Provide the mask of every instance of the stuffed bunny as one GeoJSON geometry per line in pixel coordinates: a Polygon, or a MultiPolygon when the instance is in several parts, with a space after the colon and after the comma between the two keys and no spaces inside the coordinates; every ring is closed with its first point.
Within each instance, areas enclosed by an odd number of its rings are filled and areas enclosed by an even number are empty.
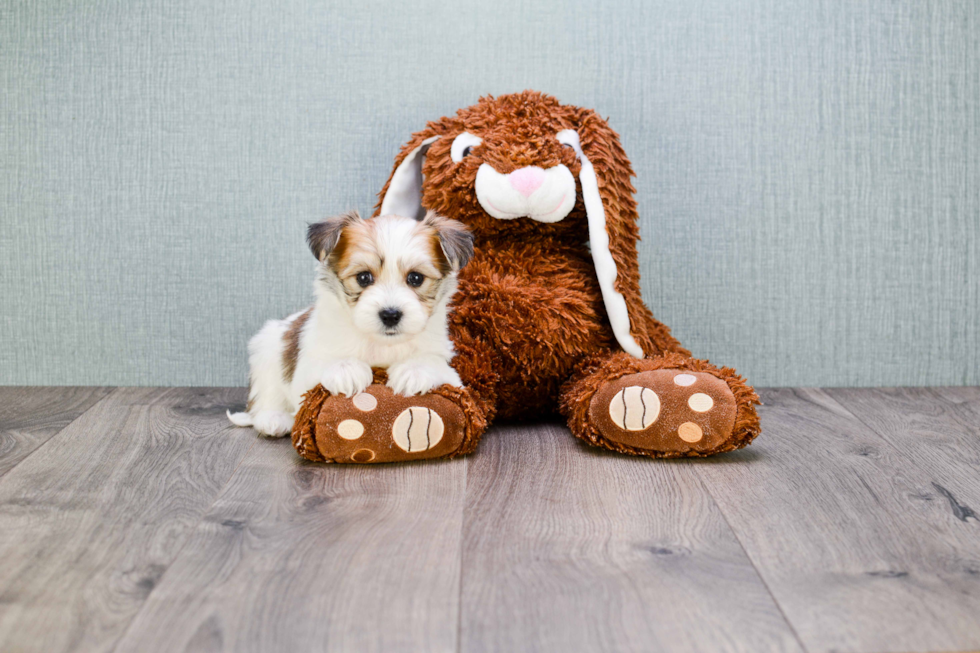
{"type": "Polygon", "coordinates": [[[309,459],[334,462],[382,462],[461,455],[473,451],[488,423],[495,419],[526,419],[561,413],[574,435],[594,445],[623,453],[655,457],[705,456],[746,446],[759,432],[755,392],[736,372],[692,357],[642,302],[636,244],[639,236],[631,166],[615,132],[592,110],[559,104],[555,98],[531,90],[516,94],[482,98],[477,104],[429,124],[404,145],[381,192],[376,213],[421,216],[428,209],[465,223],[475,234],[475,254],[461,273],[450,319],[450,334],[457,354],[452,362],[465,387],[442,386],[425,395],[407,398],[390,393],[379,370],[365,397],[330,396],[321,386],[311,391],[296,419],[292,438],[298,451],[309,459]],[[341,422],[357,420],[364,428],[337,430],[341,422]],[[360,432],[358,439],[345,439],[339,433],[360,432]]]}

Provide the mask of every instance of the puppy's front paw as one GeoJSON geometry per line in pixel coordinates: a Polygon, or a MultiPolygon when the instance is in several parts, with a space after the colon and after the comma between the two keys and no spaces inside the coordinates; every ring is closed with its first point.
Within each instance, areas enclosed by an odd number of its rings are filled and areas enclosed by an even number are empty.
{"type": "Polygon", "coordinates": [[[283,437],[290,434],[293,424],[294,417],[286,412],[272,411],[260,411],[255,415],[254,422],[254,427],[259,434],[266,437],[275,438],[283,437]]]}
{"type": "Polygon", "coordinates": [[[446,363],[436,364],[423,361],[407,361],[389,368],[387,386],[398,395],[411,396],[426,393],[436,387],[446,384],[459,387],[463,385],[457,372],[446,363]]]}
{"type": "Polygon", "coordinates": [[[372,383],[373,375],[371,368],[365,363],[359,360],[351,359],[344,359],[331,364],[322,375],[320,381],[324,388],[335,395],[344,395],[351,397],[367,388],[372,383]]]}

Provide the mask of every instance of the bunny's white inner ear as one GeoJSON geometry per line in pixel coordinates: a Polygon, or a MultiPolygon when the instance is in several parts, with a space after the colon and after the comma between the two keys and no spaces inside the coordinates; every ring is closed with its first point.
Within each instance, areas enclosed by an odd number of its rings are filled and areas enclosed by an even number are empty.
{"type": "Polygon", "coordinates": [[[576,152],[581,164],[580,178],[584,205],[586,210],[592,256],[604,303],[616,339],[624,351],[637,358],[644,358],[644,352],[632,337],[630,319],[625,298],[615,290],[615,283],[618,273],[616,265],[609,248],[609,238],[606,228],[606,219],[594,168],[582,150],[578,134],[573,130],[564,130],[557,133],[558,141],[572,147],[576,152]]]}
{"type": "Polygon", "coordinates": [[[427,148],[440,136],[433,136],[426,139],[416,148],[409,153],[398,167],[393,174],[387,191],[381,205],[380,215],[397,215],[419,219],[425,215],[421,205],[421,190],[423,181],[422,166],[427,148]]]}

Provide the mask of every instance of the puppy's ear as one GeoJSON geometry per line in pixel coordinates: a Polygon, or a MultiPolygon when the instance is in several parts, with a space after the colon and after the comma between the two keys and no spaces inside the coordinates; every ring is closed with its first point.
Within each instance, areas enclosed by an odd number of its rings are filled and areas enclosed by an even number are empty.
{"type": "Polygon", "coordinates": [[[458,271],[464,267],[472,257],[474,252],[474,236],[467,227],[458,221],[443,217],[432,211],[427,211],[421,222],[435,230],[438,236],[441,250],[451,271],[458,271]]]}
{"type": "Polygon", "coordinates": [[[362,220],[358,212],[354,210],[317,223],[309,224],[307,235],[307,242],[314,256],[322,262],[336,247],[344,228],[362,220]]]}

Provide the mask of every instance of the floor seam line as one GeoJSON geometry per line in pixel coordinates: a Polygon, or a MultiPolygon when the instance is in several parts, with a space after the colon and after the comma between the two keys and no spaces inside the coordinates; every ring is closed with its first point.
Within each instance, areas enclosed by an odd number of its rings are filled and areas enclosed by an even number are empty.
{"type": "Polygon", "coordinates": [[[109,387],[109,392],[78,415],[49,437],[37,447],[26,455],[26,456],[4,472],[0,473],[0,482],[2,482],[6,475],[18,467],[47,445],[65,430],[91,411],[115,395],[119,391],[120,387],[104,386],[94,386],[97,387],[109,387]]]}
{"type": "MultiPolygon", "coordinates": [[[[147,594],[139,608],[130,620],[129,624],[112,645],[111,651],[115,652],[119,645],[130,631],[138,618],[145,608],[153,594],[161,584],[166,575],[178,560],[202,522],[225,492],[230,483],[257,442],[257,437],[245,451],[241,459],[217,493],[212,501],[201,513],[200,517],[188,531],[188,535],[164,570],[157,579],[153,587],[147,594]]],[[[219,437],[232,427],[227,425],[223,430],[218,432],[214,437],[219,437]]]]}
{"type": "Polygon", "coordinates": [[[709,485],[700,474],[695,472],[695,476],[702,487],[708,494],[715,505],[746,558],[750,563],[755,571],[758,578],[767,592],[802,651],[809,653],[810,649],[806,646],[796,628],[786,613],[783,607],[763,575],[762,571],[752,558],[722,506],[717,500],[709,485]]]}
{"type": "Polygon", "coordinates": [[[929,477],[934,476],[929,471],[916,464],[915,459],[901,449],[875,428],[846,406],[842,404],[832,395],[825,389],[819,388],[814,389],[831,401],[877,438],[883,442],[902,459],[908,461],[914,468],[919,470],[925,475],[929,477]]]}
{"type": "Polygon", "coordinates": [[[465,465],[464,470],[464,480],[463,503],[461,512],[460,527],[460,535],[459,564],[460,568],[457,598],[456,649],[457,653],[462,653],[462,623],[463,603],[462,599],[463,593],[465,566],[464,562],[465,546],[466,517],[467,507],[467,500],[469,489],[469,476],[470,458],[466,457],[463,461],[465,465]]]}

